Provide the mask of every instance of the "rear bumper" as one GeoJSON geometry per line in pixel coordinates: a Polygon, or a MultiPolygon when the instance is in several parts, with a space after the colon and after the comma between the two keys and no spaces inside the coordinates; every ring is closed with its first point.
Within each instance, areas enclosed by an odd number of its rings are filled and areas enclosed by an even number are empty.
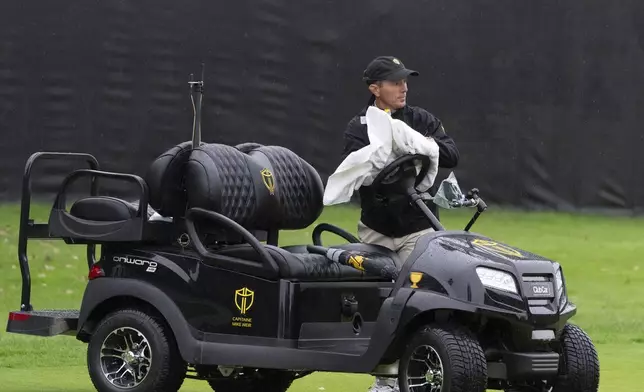
{"type": "Polygon", "coordinates": [[[10,333],[40,336],[73,335],[76,331],[79,315],[79,311],[75,310],[46,310],[44,311],[14,311],[9,313],[6,331],[10,333]]]}
{"type": "Polygon", "coordinates": [[[509,380],[547,379],[558,375],[560,355],[552,352],[544,353],[539,352],[527,353],[503,352],[500,361],[488,362],[488,375],[490,379],[509,380]]]}

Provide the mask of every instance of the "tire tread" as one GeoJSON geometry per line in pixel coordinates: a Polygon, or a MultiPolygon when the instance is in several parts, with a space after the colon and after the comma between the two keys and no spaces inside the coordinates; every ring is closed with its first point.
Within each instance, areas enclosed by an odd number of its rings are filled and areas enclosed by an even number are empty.
{"type": "MultiPolygon", "coordinates": [[[[110,323],[120,323],[123,318],[132,318],[152,329],[162,343],[156,355],[161,357],[161,362],[162,366],[151,385],[151,390],[162,392],[175,392],[179,390],[184,382],[187,370],[187,365],[183,360],[180,353],[171,331],[163,319],[155,315],[151,315],[137,308],[122,308],[114,311],[106,316],[97,326],[96,331],[100,330],[110,323]]],[[[95,387],[100,391],[99,386],[95,382],[95,387]]],[[[155,338],[147,336],[149,341],[155,338]]]]}
{"type": "Polygon", "coordinates": [[[447,354],[447,358],[441,358],[443,365],[444,377],[451,376],[451,385],[450,392],[485,392],[487,387],[487,363],[484,352],[477,340],[467,328],[458,325],[442,324],[425,326],[410,342],[405,351],[407,357],[415,346],[429,342],[438,341],[443,347],[447,354]],[[445,364],[446,360],[450,362],[445,364]]]}
{"type": "Polygon", "coordinates": [[[573,324],[569,324],[564,327],[562,336],[562,340],[564,360],[562,362],[566,367],[560,376],[555,387],[553,388],[553,392],[598,392],[600,375],[600,366],[597,352],[590,338],[579,326],[573,324]]]}

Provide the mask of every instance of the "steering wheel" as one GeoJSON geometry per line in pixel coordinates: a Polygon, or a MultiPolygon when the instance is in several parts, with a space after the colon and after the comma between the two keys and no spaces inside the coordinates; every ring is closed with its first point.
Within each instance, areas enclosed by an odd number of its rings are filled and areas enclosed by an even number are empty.
{"type": "Polygon", "coordinates": [[[418,154],[401,156],[385,167],[374,179],[371,186],[376,190],[383,185],[393,183],[403,179],[406,188],[414,187],[418,185],[426,175],[430,167],[431,162],[429,156],[418,154]],[[421,162],[421,169],[417,175],[416,174],[415,162],[421,162]]]}

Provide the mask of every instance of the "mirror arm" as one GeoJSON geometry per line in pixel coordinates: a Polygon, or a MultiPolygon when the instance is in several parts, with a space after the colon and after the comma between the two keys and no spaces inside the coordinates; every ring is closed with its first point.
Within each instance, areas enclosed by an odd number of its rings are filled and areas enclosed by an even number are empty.
{"type": "Polygon", "coordinates": [[[464,230],[464,231],[469,232],[470,228],[471,228],[478,218],[480,216],[481,212],[480,210],[477,210],[473,217],[472,217],[467,225],[464,230]]]}
{"type": "Polygon", "coordinates": [[[476,206],[477,210],[473,217],[472,217],[467,225],[464,230],[464,231],[468,232],[481,214],[483,212],[487,209],[487,205],[484,200],[480,198],[478,193],[478,189],[475,188],[468,193],[467,198],[472,199],[476,201],[476,206]]]}

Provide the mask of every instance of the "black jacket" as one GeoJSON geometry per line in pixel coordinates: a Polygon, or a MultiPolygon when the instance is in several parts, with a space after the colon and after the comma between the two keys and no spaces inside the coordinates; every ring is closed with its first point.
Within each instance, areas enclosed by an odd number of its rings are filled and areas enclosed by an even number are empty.
{"type": "MultiPolygon", "coordinates": [[[[408,198],[401,189],[394,187],[389,190],[386,198],[388,202],[384,203],[377,200],[371,187],[364,186],[359,189],[361,204],[361,219],[364,224],[374,230],[388,236],[395,237],[400,237],[431,227],[429,221],[419,209],[410,203],[408,198]]],[[[460,155],[452,138],[447,135],[440,120],[424,109],[408,105],[392,114],[392,118],[401,120],[418,132],[425,136],[431,136],[439,146],[439,167],[446,168],[456,168],[460,155]]],[[[344,133],[344,144],[343,159],[352,152],[357,150],[369,144],[367,125],[362,123],[361,118],[366,115],[367,106],[361,112],[350,120],[344,133]]],[[[427,204],[438,219],[438,210],[436,205],[428,200],[427,204]]],[[[438,184],[434,184],[429,192],[434,195],[438,184]]]]}

